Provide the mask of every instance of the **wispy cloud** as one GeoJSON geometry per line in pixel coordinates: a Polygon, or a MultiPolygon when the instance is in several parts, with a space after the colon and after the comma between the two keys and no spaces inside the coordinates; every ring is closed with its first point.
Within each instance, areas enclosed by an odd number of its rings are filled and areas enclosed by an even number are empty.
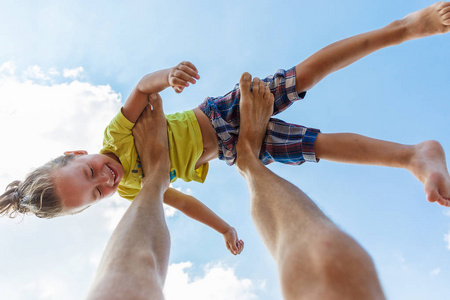
{"type": "Polygon", "coordinates": [[[444,241],[446,242],[446,246],[449,251],[450,249],[450,229],[449,232],[446,234],[444,234],[444,241]]]}
{"type": "Polygon", "coordinates": [[[7,62],[0,65],[0,98],[3,99],[0,109],[0,126],[4,143],[2,148],[0,184],[4,185],[7,180],[21,178],[32,168],[42,164],[51,158],[60,155],[66,150],[83,149],[93,152],[98,152],[102,144],[103,130],[121,106],[121,95],[115,92],[108,86],[98,86],[85,82],[74,81],[55,83],[55,76],[61,72],[55,69],[44,71],[39,66],[33,66],[24,70],[17,70],[13,63],[7,62]]]}
{"type": "Polygon", "coordinates": [[[79,68],[69,69],[64,69],[63,72],[63,76],[67,78],[71,78],[73,79],[78,78],[82,76],[84,72],[84,68],[82,67],[77,67],[79,68]]]}
{"type": "Polygon", "coordinates": [[[129,202],[123,199],[122,199],[116,195],[115,196],[111,198],[106,200],[107,202],[108,207],[104,210],[103,216],[105,219],[105,229],[109,230],[111,232],[115,229],[117,225],[120,221],[125,212],[129,206],[129,202]]]}
{"type": "Polygon", "coordinates": [[[441,270],[440,268],[436,268],[434,269],[430,272],[430,276],[434,277],[440,274],[441,270]]]}
{"type": "Polygon", "coordinates": [[[6,76],[10,76],[15,74],[16,67],[14,63],[12,62],[4,62],[4,63],[0,65],[0,74],[2,74],[6,76]]]}
{"type": "Polygon", "coordinates": [[[44,72],[40,67],[35,65],[35,66],[28,67],[23,73],[26,78],[33,80],[49,80],[50,78],[47,73],[44,73],[44,72]]]}

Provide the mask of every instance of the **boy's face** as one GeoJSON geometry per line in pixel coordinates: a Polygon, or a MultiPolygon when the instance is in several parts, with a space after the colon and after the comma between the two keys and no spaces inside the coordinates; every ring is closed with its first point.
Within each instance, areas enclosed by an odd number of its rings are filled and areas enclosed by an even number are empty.
{"type": "Polygon", "coordinates": [[[78,155],[64,166],[55,171],[54,176],[54,182],[57,193],[60,197],[65,208],[69,210],[77,208],[81,208],[107,197],[112,196],[117,189],[119,183],[124,175],[124,171],[122,165],[114,159],[106,155],[100,154],[96,154],[90,155],[86,154],[78,155]]]}

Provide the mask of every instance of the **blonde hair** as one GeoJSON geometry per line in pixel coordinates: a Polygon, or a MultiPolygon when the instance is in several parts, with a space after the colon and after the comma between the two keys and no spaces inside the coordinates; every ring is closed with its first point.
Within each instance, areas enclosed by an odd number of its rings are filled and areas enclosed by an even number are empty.
{"type": "Polygon", "coordinates": [[[12,182],[6,187],[6,191],[0,196],[0,216],[8,216],[14,218],[20,214],[34,214],[40,218],[51,218],[67,214],[67,212],[64,212],[61,200],[57,194],[53,184],[53,174],[55,170],[66,165],[70,160],[74,158],[74,155],[66,155],[55,158],[44,165],[34,170],[28,174],[23,182],[17,180],[12,182]]]}

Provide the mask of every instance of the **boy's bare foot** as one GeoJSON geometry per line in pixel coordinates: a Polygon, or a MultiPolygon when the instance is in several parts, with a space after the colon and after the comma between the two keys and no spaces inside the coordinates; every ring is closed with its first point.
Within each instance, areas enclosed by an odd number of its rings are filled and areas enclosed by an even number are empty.
{"type": "Polygon", "coordinates": [[[253,92],[251,89],[252,76],[246,72],[241,75],[239,83],[241,95],[240,100],[240,127],[239,138],[236,147],[237,154],[236,165],[241,171],[245,167],[245,163],[249,158],[258,159],[261,146],[265,136],[268,122],[273,112],[273,108],[274,98],[268,87],[258,78],[253,78],[253,92]]]}
{"type": "Polygon", "coordinates": [[[149,98],[150,105],[145,108],[132,130],[135,141],[136,148],[140,156],[142,167],[145,175],[157,174],[157,176],[168,187],[170,180],[170,165],[167,130],[167,122],[163,110],[161,97],[157,94],[152,94],[149,98]]]}
{"type": "Polygon", "coordinates": [[[450,2],[438,2],[423,9],[409,14],[402,20],[406,22],[407,32],[406,39],[415,39],[437,34],[442,34],[446,33],[450,31],[450,2]]]}
{"type": "Polygon", "coordinates": [[[413,174],[417,178],[423,183],[428,202],[436,202],[444,206],[450,207],[450,177],[447,169],[445,155],[444,151],[441,145],[436,141],[430,141],[423,142],[414,146],[416,149],[408,168],[413,174]]]}

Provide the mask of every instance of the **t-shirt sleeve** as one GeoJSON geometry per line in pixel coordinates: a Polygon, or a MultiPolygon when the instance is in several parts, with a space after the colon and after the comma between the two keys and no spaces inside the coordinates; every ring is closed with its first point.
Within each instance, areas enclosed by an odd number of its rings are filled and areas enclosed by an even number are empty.
{"type": "Polygon", "coordinates": [[[123,139],[129,138],[132,129],[134,124],[125,118],[125,117],[120,110],[119,113],[112,119],[110,123],[106,128],[104,133],[103,148],[100,153],[110,152],[114,152],[118,151],[118,146],[122,144],[123,139]]]}

